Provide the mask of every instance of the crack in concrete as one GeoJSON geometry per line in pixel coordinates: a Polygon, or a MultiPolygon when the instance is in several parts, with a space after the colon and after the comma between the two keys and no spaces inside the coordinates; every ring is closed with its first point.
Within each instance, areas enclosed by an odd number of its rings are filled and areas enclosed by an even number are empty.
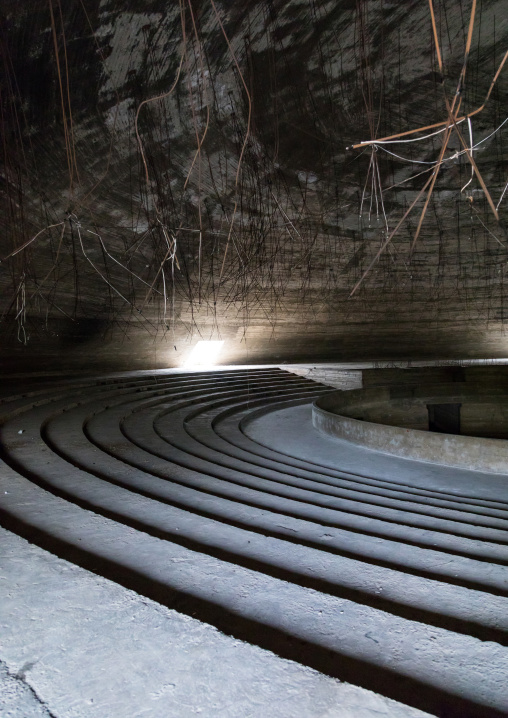
{"type": "Polygon", "coordinates": [[[39,696],[35,690],[28,682],[26,678],[26,674],[38,661],[29,662],[25,663],[23,667],[17,672],[12,672],[4,660],[0,659],[0,680],[3,674],[9,678],[20,683],[29,694],[45,712],[48,718],[59,718],[56,714],[52,712],[46,702],[42,699],[39,696]]]}

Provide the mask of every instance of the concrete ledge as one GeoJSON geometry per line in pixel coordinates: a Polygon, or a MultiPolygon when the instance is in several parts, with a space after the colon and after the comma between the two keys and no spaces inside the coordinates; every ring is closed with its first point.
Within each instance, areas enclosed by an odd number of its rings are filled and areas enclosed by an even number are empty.
{"type": "MultiPolygon", "coordinates": [[[[504,440],[436,433],[421,430],[375,423],[349,417],[333,411],[334,403],[339,406],[341,402],[338,396],[341,392],[325,394],[314,402],[312,412],[313,426],[328,436],[339,438],[360,446],[400,457],[461,468],[499,474],[508,474],[508,441],[504,440]]],[[[351,402],[351,394],[361,392],[346,392],[349,396],[347,403],[351,402]]]]}

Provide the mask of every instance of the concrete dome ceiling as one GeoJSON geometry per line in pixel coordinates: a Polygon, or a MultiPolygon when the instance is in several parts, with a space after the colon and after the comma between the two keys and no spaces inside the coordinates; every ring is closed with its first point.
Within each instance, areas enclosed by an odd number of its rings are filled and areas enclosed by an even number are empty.
{"type": "Polygon", "coordinates": [[[428,2],[321,1],[103,0],[1,0],[1,119],[3,136],[1,166],[0,304],[4,366],[63,365],[111,366],[179,364],[197,339],[225,340],[224,360],[243,361],[507,356],[505,290],[508,157],[506,116],[508,25],[504,0],[479,0],[472,15],[473,2],[434,0],[435,33],[428,2]],[[438,124],[446,124],[402,137],[404,144],[353,145],[438,124]],[[459,123],[445,129],[451,111],[459,123]],[[470,53],[463,72],[470,27],[470,53]]]}

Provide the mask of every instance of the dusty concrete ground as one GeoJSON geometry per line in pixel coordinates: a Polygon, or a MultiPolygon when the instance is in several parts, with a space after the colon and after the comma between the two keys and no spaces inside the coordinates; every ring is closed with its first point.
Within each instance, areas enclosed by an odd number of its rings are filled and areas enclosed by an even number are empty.
{"type": "Polygon", "coordinates": [[[5,718],[132,718],[136,717],[161,718],[192,716],[231,718],[247,717],[310,718],[422,718],[428,714],[365,690],[334,679],[223,634],[211,626],[171,610],[103,578],[58,558],[4,529],[0,529],[0,604],[1,608],[0,681],[0,717],[5,718]]]}

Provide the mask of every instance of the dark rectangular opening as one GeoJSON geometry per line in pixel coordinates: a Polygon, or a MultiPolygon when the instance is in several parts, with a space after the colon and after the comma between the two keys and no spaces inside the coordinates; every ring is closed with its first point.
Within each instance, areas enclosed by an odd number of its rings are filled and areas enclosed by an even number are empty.
{"type": "Polygon", "coordinates": [[[449,403],[445,404],[427,404],[429,424],[429,431],[451,434],[460,434],[460,403],[449,403]]]}

